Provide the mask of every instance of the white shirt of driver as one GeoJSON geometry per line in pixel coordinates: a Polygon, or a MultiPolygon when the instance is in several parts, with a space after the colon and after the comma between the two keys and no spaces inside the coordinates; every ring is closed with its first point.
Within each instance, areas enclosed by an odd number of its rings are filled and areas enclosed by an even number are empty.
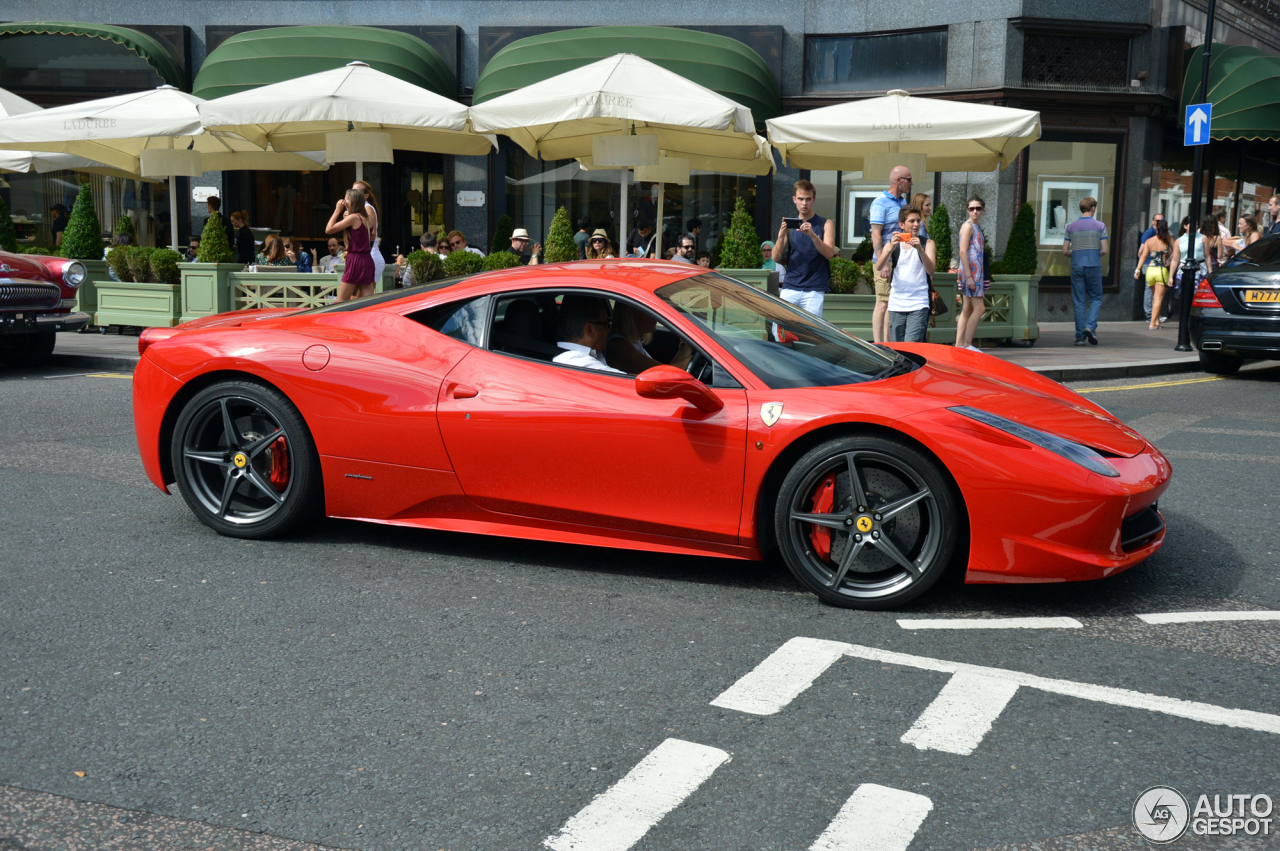
{"type": "Polygon", "coordinates": [[[558,347],[565,350],[553,359],[555,363],[614,373],[623,374],[622,372],[607,365],[596,351],[585,346],[569,342],[558,342],[558,347]]]}

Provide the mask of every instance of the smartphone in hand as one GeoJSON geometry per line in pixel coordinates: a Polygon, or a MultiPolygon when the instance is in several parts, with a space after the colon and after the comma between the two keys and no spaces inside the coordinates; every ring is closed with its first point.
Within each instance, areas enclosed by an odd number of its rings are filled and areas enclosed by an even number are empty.
{"type": "Polygon", "coordinates": [[[784,217],[784,221],[789,229],[799,229],[804,221],[801,217],[784,217]]]}

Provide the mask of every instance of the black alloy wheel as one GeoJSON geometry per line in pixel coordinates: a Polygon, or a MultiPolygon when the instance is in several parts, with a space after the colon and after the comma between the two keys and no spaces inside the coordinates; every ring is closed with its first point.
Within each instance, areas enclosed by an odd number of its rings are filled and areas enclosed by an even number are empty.
{"type": "Polygon", "coordinates": [[[786,564],[801,583],[829,604],[850,608],[885,609],[900,605],[922,594],[943,575],[954,553],[961,521],[954,489],[931,460],[905,441],[869,436],[840,438],[818,445],[801,458],[783,481],[775,509],[775,530],[786,564]]]}
{"type": "Polygon", "coordinates": [[[321,489],[319,460],[310,433],[297,409],[278,391],[252,382],[234,381],[212,385],[194,396],[184,407],[176,423],[171,448],[172,465],[182,495],[198,519],[222,535],[245,538],[264,538],[280,534],[319,513],[321,489]]]}

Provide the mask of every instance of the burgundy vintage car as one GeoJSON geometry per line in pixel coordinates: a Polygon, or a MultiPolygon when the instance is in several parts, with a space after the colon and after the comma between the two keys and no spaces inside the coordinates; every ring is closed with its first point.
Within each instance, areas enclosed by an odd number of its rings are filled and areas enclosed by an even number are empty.
{"type": "Polygon", "coordinates": [[[76,292],[87,278],[86,266],[79,261],[46,256],[16,254],[0,251],[0,360],[9,365],[37,365],[47,359],[54,350],[57,330],[78,330],[89,323],[91,317],[87,313],[73,312],[76,302],[76,292]]]}

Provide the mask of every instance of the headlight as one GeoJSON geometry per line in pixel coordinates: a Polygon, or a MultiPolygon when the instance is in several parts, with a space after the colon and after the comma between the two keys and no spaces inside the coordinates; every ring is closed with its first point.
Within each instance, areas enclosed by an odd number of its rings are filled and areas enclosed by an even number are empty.
{"type": "Polygon", "coordinates": [[[86,267],[80,261],[72,261],[63,268],[62,276],[65,283],[72,288],[78,288],[85,282],[87,275],[86,267]]]}
{"type": "Polygon", "coordinates": [[[948,408],[953,412],[988,425],[1066,458],[1097,474],[1110,477],[1117,477],[1121,474],[1101,455],[1091,448],[1064,438],[979,409],[965,406],[948,408]]]}

